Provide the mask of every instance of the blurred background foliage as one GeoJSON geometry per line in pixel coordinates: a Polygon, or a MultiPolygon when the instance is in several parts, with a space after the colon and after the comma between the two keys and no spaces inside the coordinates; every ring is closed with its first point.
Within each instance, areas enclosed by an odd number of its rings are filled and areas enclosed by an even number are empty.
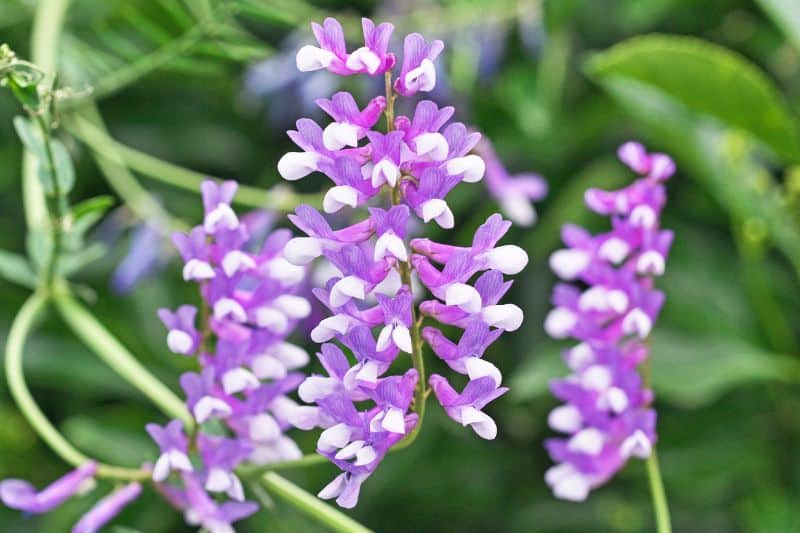
{"type": "MultiPolygon", "coordinates": [[[[159,0],[72,0],[56,50],[60,81],[73,92],[61,105],[61,137],[77,162],[76,200],[107,193],[116,199],[115,209],[94,230],[91,241],[104,249],[75,279],[96,314],[138,357],[173,387],[186,362],[167,353],[155,309],[195,300],[164,235],[199,221],[200,203],[192,189],[201,175],[230,178],[263,190],[279,184],[275,162],[291,146],[284,133],[298,117],[313,114],[313,99],[330,93],[341,84],[364,98],[380,89],[320,73],[300,75],[293,65],[297,44],[311,40],[308,23],[336,13],[356,38],[360,14],[395,23],[399,34],[415,31],[447,42],[435,99],[456,104],[458,118],[479,128],[492,140],[511,171],[540,171],[552,188],[535,228],[514,228],[510,237],[528,250],[533,262],[517,280],[512,298],[526,310],[526,326],[496,344],[490,355],[511,382],[512,392],[492,406],[502,431],[496,442],[484,442],[448,421],[434,405],[416,445],[389,457],[366,486],[353,516],[379,531],[651,531],[652,515],[643,462],[632,461],[616,480],[579,505],[555,501],[542,480],[549,463],[541,444],[550,433],[544,418],[554,403],[547,390],[548,380],[567,371],[557,356],[562,345],[547,340],[541,328],[553,282],[546,259],[558,245],[559,226],[570,220],[602,231],[604,220],[586,213],[581,200],[586,186],[618,187],[631,178],[612,155],[621,142],[634,138],[675,156],[680,170],[669,186],[671,200],[663,223],[677,232],[663,287],[669,298],[653,339],[652,377],[657,395],[661,461],[676,532],[800,532],[800,465],[795,456],[800,436],[800,348],[798,344],[800,244],[800,140],[797,113],[800,102],[800,4],[795,0],[446,0],[439,1],[159,0]]],[[[106,368],[53,315],[29,344],[25,361],[31,387],[48,414],[80,449],[103,460],[135,466],[153,456],[154,449],[142,430],[145,422],[162,417],[131,387],[106,368]]],[[[11,124],[18,105],[4,92],[0,94],[0,266],[0,277],[20,282],[12,253],[24,253],[25,241],[20,185],[21,147],[11,124]]],[[[24,477],[41,486],[67,469],[35,436],[2,389],[0,395],[0,477],[24,477]]],[[[29,59],[35,20],[60,15],[46,10],[65,1],[1,0],[0,39],[29,59]]],[[[118,518],[115,531],[182,532],[182,519],[151,493],[118,518]]],[[[79,497],[54,514],[30,519],[1,508],[0,530],[64,532],[91,503],[79,497]]],[[[316,526],[289,507],[259,492],[267,508],[241,527],[247,531],[313,531],[316,526]]],[[[458,195],[456,241],[462,243],[491,210],[479,185],[458,195]]],[[[6,332],[28,289],[2,279],[0,332],[6,332]]],[[[313,493],[334,473],[331,465],[287,473],[313,493]]],[[[256,189],[241,196],[248,207],[260,207],[265,196],[256,189]]],[[[322,181],[313,177],[299,184],[305,193],[320,190],[322,181]]],[[[313,450],[315,435],[297,435],[304,450],[313,450]]]]}

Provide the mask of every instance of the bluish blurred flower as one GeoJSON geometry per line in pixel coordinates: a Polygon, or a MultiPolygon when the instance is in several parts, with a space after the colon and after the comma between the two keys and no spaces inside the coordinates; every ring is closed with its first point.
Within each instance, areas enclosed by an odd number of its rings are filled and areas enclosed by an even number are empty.
{"type": "Polygon", "coordinates": [[[127,294],[142,280],[158,271],[165,266],[168,252],[164,245],[165,237],[160,230],[145,222],[133,229],[128,252],[112,274],[111,285],[113,290],[120,294],[127,294]]]}

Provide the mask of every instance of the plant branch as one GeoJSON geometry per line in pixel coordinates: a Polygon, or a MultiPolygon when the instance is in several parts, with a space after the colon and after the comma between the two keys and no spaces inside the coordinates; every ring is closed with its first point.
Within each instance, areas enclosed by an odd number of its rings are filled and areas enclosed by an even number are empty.
{"type": "MultiPolygon", "coordinates": [[[[107,156],[110,153],[114,153],[131,169],[158,181],[183,189],[199,193],[201,181],[211,178],[219,180],[221,179],[175,165],[129,147],[116,141],[83,118],[73,117],[66,122],[66,128],[93,151],[107,156]]],[[[321,194],[296,194],[289,191],[268,191],[253,187],[240,185],[233,203],[244,206],[258,208],[266,208],[284,212],[292,212],[297,205],[304,203],[319,207],[321,203],[321,194]]]]}
{"type": "MultiPolygon", "coordinates": [[[[48,77],[51,85],[55,75],[57,60],[57,48],[69,0],[41,0],[38,4],[33,23],[31,42],[31,61],[37,65],[48,77]]],[[[35,155],[26,149],[23,158],[23,198],[26,222],[29,229],[47,230],[46,224],[48,219],[43,190],[37,176],[37,169],[38,161],[35,155]]]]}
{"type": "Polygon", "coordinates": [[[659,464],[655,448],[654,447],[646,461],[646,464],[651,494],[653,502],[658,533],[671,533],[672,529],[667,499],[666,494],[661,476],[659,464]]]}
{"type": "MultiPolygon", "coordinates": [[[[14,319],[10,331],[5,353],[5,370],[10,392],[20,411],[43,441],[60,457],[68,463],[76,467],[91,460],[71,445],[51,423],[41,410],[32,396],[25,381],[23,369],[23,354],[25,343],[33,328],[36,320],[45,308],[47,301],[46,295],[36,291],[23,305],[14,319]]],[[[146,470],[126,468],[103,464],[98,464],[97,476],[102,477],[127,480],[141,480],[150,477],[146,470]]]]}
{"type": "Polygon", "coordinates": [[[261,479],[262,485],[270,492],[289,503],[299,510],[333,531],[345,533],[368,533],[370,530],[336,509],[274,472],[267,472],[261,479]]]}

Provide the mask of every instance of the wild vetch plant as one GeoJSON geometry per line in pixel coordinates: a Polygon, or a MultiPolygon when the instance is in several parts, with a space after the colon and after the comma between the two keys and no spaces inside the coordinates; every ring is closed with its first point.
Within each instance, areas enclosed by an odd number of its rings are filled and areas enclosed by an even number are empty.
{"type": "Polygon", "coordinates": [[[583,501],[592,489],[606,482],[632,457],[649,458],[656,440],[656,414],[652,406],[653,394],[636,369],[647,361],[649,352],[647,341],[664,301],[664,294],[653,287],[655,278],[663,274],[674,233],[660,228],[660,215],[667,199],[664,183],[676,171],[673,161],[665,154],[650,154],[638,143],[628,142],[619,149],[618,158],[641,177],[623,190],[610,192],[593,189],[586,191],[585,202],[592,211],[611,218],[612,231],[594,236],[582,228],[572,225],[563,227],[562,238],[568,248],[556,251],[550,258],[551,269],[563,280],[576,283],[556,285],[553,295],[554,308],[547,317],[544,329],[555,339],[573,338],[580,343],[564,352],[564,360],[574,373],[551,384],[554,395],[564,403],[549,414],[548,423],[554,430],[568,434],[568,438],[551,439],[545,444],[556,465],[546,472],[546,480],[558,498],[583,501]]]}
{"type": "MultiPolygon", "coordinates": [[[[149,486],[185,516],[186,522],[212,533],[226,533],[261,507],[244,492],[257,484],[336,531],[365,531],[359,524],[275,473],[279,469],[329,461],[341,471],[318,494],[348,509],[357,504],[361,487],[390,452],[412,444],[421,430],[427,401],[431,393],[450,418],[490,441],[499,431],[485,407],[506,392],[500,370],[484,355],[502,334],[522,327],[523,310],[502,300],[529,259],[522,247],[501,243],[512,223],[493,213],[459,246],[429,238],[457,226],[448,198],[453,189],[486,179],[488,191],[511,220],[526,226],[536,221],[532,203],[546,195],[546,183],[536,175],[509,175],[486,139],[460,122],[450,122],[456,110],[416,96],[436,88],[436,61],[445,46],[415,33],[405,36],[401,62],[388,49],[394,26],[362,19],[364,44],[349,52],[340,23],[331,18],[311,26],[318,42],[298,50],[295,63],[301,71],[327,70],[338,75],[383,78],[384,93],[361,104],[344,91],[315,102],[331,119],[324,127],[304,117],[288,135],[301,150],[283,155],[277,167],[286,180],[298,180],[319,172],[334,183],[320,198],[323,213],[292,198],[289,219],[303,234],[295,237],[288,228],[265,231],[263,216],[239,216],[231,206],[239,186],[233,181],[197,180],[205,213],[201,225],[172,237],[183,262],[182,278],[198,286],[199,300],[157,312],[166,329],[166,347],[191,367],[179,380],[186,397],[181,400],[137,361],[73,295],[82,289],[68,278],[105,250],[85,246],[84,235],[111,204],[99,197],[71,207],[68,197],[76,176],[68,150],[55,136],[55,107],[65,95],[37,66],[20,60],[6,47],[0,48],[0,81],[11,90],[29,116],[14,121],[33,163],[24,172],[29,233],[29,259],[19,258],[14,276],[35,291],[16,316],[9,335],[5,363],[10,393],[39,436],[75,469],[41,490],[20,479],[0,481],[0,499],[8,506],[31,514],[50,512],[72,497],[94,491],[98,479],[118,482],[74,525],[73,532],[98,532],[149,486]],[[22,362],[24,345],[40,315],[51,305],[89,348],[160,408],[168,420],[145,426],[159,450],[146,465],[133,469],[101,463],[78,451],[45,416],[26,387],[22,362]],[[287,431],[320,429],[315,454],[304,455],[287,431]],[[305,331],[316,345],[324,374],[301,373],[309,361],[299,332],[305,331]],[[446,375],[426,374],[426,351],[453,371],[446,375]],[[297,326],[313,316],[315,298],[329,312],[306,329],[297,326]],[[312,270],[326,281],[308,290],[312,270]]],[[[647,457],[661,532],[670,528],[653,448],[656,440],[652,393],[636,371],[649,354],[646,341],[664,299],[653,279],[663,273],[672,233],[660,229],[659,217],[666,200],[664,182],[675,170],[668,156],[646,153],[641,145],[629,143],[620,148],[620,158],[642,178],[618,192],[587,191],[589,208],[612,219],[613,232],[596,236],[571,225],[563,230],[567,248],[552,255],[550,264],[561,278],[581,285],[558,285],[545,327],[550,336],[581,341],[564,355],[574,374],[553,384],[554,395],[566,403],[549,414],[549,425],[569,437],[546,442],[556,464],[545,477],[557,497],[581,501],[633,457],[647,457]]]]}
{"type": "Polygon", "coordinates": [[[411,116],[395,115],[396,100],[433,90],[437,81],[434,62],[444,48],[440,40],[428,42],[416,32],[406,36],[399,72],[395,55],[387,50],[393,27],[363,19],[364,46],[348,53],[339,21],[330,18],[312,27],[319,46],[304,45],[297,54],[297,67],[304,71],[324,69],[343,76],[361,75],[385,77],[385,92],[360,107],[352,95],[343,91],[316,102],[333,120],[323,128],[311,119],[300,119],[289,136],[303,151],[287,153],[277,166],[286,180],[296,180],[318,171],[334,182],[323,198],[323,207],[328,216],[359,207],[366,217],[335,230],[325,216],[309,206],[300,206],[289,219],[308,236],[292,239],[285,248],[288,260],[304,266],[322,255],[335,272],[314,294],[331,312],[311,332],[312,341],[322,343],[318,357],[328,375],[308,377],[298,390],[301,399],[316,406],[311,417],[296,421],[299,428],[323,427],[316,449],[343,471],[318,494],[347,508],[356,505],[361,486],[393,446],[412,443],[421,426],[428,394],[432,391],[449,417],[486,439],[494,439],[498,429],[484,407],[507,391],[497,367],[482,356],[503,332],[519,329],[524,313],[517,305],[499,303],[512,284],[503,276],[520,272],[529,261],[523,249],[511,244],[497,245],[512,224],[493,214],[475,232],[471,246],[454,246],[411,235],[419,221],[452,230],[456,222],[446,197],[458,185],[482,180],[486,163],[471,152],[481,137],[460,123],[448,123],[455,110],[424,99],[415,103],[411,116]],[[425,374],[424,349],[426,345],[456,373],[467,376],[467,384],[457,391],[445,376],[425,374]],[[457,341],[450,340],[438,328],[421,326],[426,318],[464,330],[457,341]],[[416,283],[428,289],[434,298],[415,302],[416,283]],[[385,118],[385,131],[378,131],[381,115],[385,118]]]}

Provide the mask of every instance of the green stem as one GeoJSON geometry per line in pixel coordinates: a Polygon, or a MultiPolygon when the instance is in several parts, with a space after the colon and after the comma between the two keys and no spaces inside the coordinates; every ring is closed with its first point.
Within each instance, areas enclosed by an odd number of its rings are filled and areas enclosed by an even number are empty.
{"type": "MultiPolygon", "coordinates": [[[[425,406],[427,398],[426,385],[426,377],[424,363],[423,346],[420,328],[422,323],[417,319],[416,308],[413,304],[411,310],[412,363],[418,374],[418,380],[415,392],[413,407],[418,416],[417,422],[411,433],[393,448],[399,450],[408,446],[414,442],[421,428],[425,412],[425,406]]],[[[385,88],[387,105],[384,112],[386,120],[388,133],[394,130],[394,104],[396,96],[393,90],[392,84],[391,73],[387,72],[385,76],[385,88]]],[[[412,267],[410,261],[399,263],[400,276],[402,284],[412,290],[412,281],[411,277],[412,267]]],[[[397,182],[391,194],[392,205],[398,205],[402,199],[401,180],[397,182]]]]}
{"type": "Polygon", "coordinates": [[[235,471],[242,477],[250,477],[260,475],[266,472],[284,470],[289,470],[322,464],[330,461],[324,456],[316,453],[304,455],[299,459],[283,461],[261,465],[249,465],[241,466],[235,471]]]}
{"type": "Polygon", "coordinates": [[[654,507],[656,523],[658,533],[671,533],[672,529],[667,499],[662,479],[655,447],[646,461],[646,464],[652,498],[654,507]]]}
{"type": "Polygon", "coordinates": [[[194,421],[184,404],[174,393],[155,377],[115,338],[79,303],[67,293],[55,295],[55,303],[62,317],[75,334],[118,374],[138,389],[151,400],[167,415],[182,420],[187,428],[193,428],[194,421]]]}
{"type": "Polygon", "coordinates": [[[333,531],[345,533],[366,533],[371,531],[336,509],[325,503],[281,476],[273,472],[268,472],[260,480],[266,489],[292,505],[299,510],[333,531]]]}
{"type": "Polygon", "coordinates": [[[50,230],[52,238],[52,244],[47,264],[45,270],[45,281],[48,286],[52,285],[57,275],[59,259],[63,234],[63,223],[65,215],[65,202],[61,191],[50,140],[50,128],[45,119],[41,114],[32,113],[34,120],[38,127],[42,136],[47,166],[47,173],[50,177],[52,190],[50,194],[45,195],[48,216],[50,223],[50,230]]]}
{"type": "MultiPolygon", "coordinates": [[[[11,327],[6,348],[5,368],[6,376],[11,394],[21,412],[44,442],[59,456],[68,463],[78,466],[91,460],[72,446],[51,423],[38,406],[31,394],[25,381],[23,369],[23,353],[26,340],[30,334],[37,318],[46,307],[47,296],[40,292],[35,292],[23,305],[16,316],[11,327]]],[[[98,476],[117,479],[132,480],[148,479],[149,473],[143,470],[126,468],[103,464],[98,464],[98,476]]]]}
{"type": "MultiPolygon", "coordinates": [[[[157,230],[167,232],[188,230],[188,225],[182,221],[177,219],[165,210],[148,191],[144,189],[128,169],[123,158],[113,146],[109,146],[105,152],[94,152],[94,157],[107,182],[116,193],[130,209],[133,214],[141,220],[145,221],[157,230]]],[[[107,135],[106,128],[96,104],[91,100],[73,113],[93,126],[101,133],[107,135]]]]}
{"type": "MultiPolygon", "coordinates": [[[[33,23],[31,42],[31,60],[48,76],[52,83],[56,71],[57,55],[57,46],[60,36],[69,0],[40,0],[37,7],[33,23]]],[[[37,159],[29,150],[25,150],[23,160],[23,199],[25,211],[26,223],[29,229],[46,229],[48,217],[42,188],[37,176],[37,159]]]]}
{"type": "MultiPolygon", "coordinates": [[[[175,165],[131,148],[114,140],[89,122],[79,117],[74,117],[66,123],[67,129],[94,151],[104,155],[115,153],[129,168],[158,181],[183,189],[199,193],[202,181],[209,178],[221,179],[175,165]]],[[[317,194],[296,194],[289,191],[267,191],[253,187],[240,185],[233,203],[248,207],[267,208],[290,213],[298,204],[307,203],[317,207],[321,205],[321,196],[317,194]]]]}

